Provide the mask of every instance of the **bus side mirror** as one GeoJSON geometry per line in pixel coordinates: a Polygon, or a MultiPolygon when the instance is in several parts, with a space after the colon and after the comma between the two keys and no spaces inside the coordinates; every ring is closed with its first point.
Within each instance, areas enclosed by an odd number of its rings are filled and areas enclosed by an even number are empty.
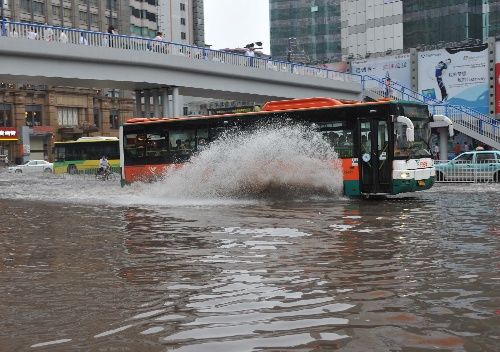
{"type": "Polygon", "coordinates": [[[408,128],[406,129],[406,133],[407,141],[410,142],[414,142],[414,129],[410,128],[408,128]]]}
{"type": "Polygon", "coordinates": [[[408,118],[404,116],[398,116],[397,118],[397,122],[405,124],[407,126],[406,133],[406,138],[408,142],[414,142],[414,126],[411,120],[408,118]]]}

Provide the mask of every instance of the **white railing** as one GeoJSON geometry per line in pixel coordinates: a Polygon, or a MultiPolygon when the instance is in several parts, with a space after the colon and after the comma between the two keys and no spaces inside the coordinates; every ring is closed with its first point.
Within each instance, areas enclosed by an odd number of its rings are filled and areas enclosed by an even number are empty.
{"type": "Polygon", "coordinates": [[[436,181],[441,182],[500,182],[500,161],[496,160],[480,160],[473,163],[472,161],[450,160],[452,161],[444,160],[435,160],[434,162],[436,170],[436,181]]]}
{"type": "Polygon", "coordinates": [[[421,94],[401,85],[396,82],[391,82],[390,86],[386,85],[383,79],[380,79],[369,76],[363,76],[363,89],[377,94],[378,96],[401,100],[418,101],[429,105],[430,112],[434,115],[444,115],[450,118],[454,124],[459,125],[488,138],[500,145],[500,121],[499,121],[468,107],[463,106],[451,105],[426,97],[421,94]]]}
{"type": "Polygon", "coordinates": [[[287,73],[295,75],[313,77],[345,82],[351,82],[361,84],[362,76],[328,69],[288,62],[274,60],[266,58],[253,57],[195,46],[176,43],[135,36],[122,35],[76,29],[10,21],[3,21],[1,35],[11,37],[44,41],[48,43],[54,42],[115,48],[124,50],[143,51],[159,54],[181,56],[191,59],[212,61],[235,66],[251,67],[255,69],[287,73]]]}

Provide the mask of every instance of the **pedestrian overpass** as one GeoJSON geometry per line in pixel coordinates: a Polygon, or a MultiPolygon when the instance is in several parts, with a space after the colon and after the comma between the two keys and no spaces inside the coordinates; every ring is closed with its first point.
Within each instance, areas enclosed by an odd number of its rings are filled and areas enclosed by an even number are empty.
{"type": "MultiPolygon", "coordinates": [[[[0,37],[0,81],[7,82],[95,88],[106,88],[132,90],[136,92],[136,111],[141,112],[143,100],[146,116],[180,116],[179,95],[230,100],[254,101],[260,103],[272,100],[309,97],[333,97],[339,99],[362,100],[365,96],[375,98],[385,97],[385,82],[378,78],[345,73],[293,63],[244,56],[226,52],[132,36],[118,35],[74,29],[13,22],[8,22],[0,37]]],[[[394,82],[390,98],[420,101],[428,104],[432,113],[449,116],[457,130],[495,148],[500,150],[500,125],[497,120],[462,106],[452,106],[435,101],[394,82]]]]}
{"type": "MultiPolygon", "coordinates": [[[[157,41],[146,38],[85,31],[65,28],[10,22],[6,33],[16,33],[15,37],[9,35],[0,37],[0,81],[22,83],[95,88],[107,88],[133,90],[144,96],[158,97],[157,101],[169,94],[174,98],[166,99],[175,102],[177,95],[233,100],[253,101],[261,103],[271,100],[317,96],[341,99],[360,99],[362,91],[361,76],[286,62],[275,61],[185,45],[157,41]]],[[[159,107],[154,104],[153,111],[159,107]]],[[[174,113],[178,114],[179,110],[175,109],[174,113]]]]}

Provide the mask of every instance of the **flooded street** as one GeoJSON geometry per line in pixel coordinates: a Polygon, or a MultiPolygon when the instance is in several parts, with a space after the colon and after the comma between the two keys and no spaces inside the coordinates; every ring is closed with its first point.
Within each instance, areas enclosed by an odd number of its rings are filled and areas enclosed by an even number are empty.
{"type": "Polygon", "coordinates": [[[332,196],[295,199],[286,196],[265,198],[195,198],[169,197],[161,183],[121,188],[118,184],[71,177],[14,175],[0,172],[0,284],[2,288],[0,331],[0,351],[333,351],[497,351],[500,344],[500,185],[490,184],[437,185],[432,190],[385,200],[358,200],[332,196]]]}

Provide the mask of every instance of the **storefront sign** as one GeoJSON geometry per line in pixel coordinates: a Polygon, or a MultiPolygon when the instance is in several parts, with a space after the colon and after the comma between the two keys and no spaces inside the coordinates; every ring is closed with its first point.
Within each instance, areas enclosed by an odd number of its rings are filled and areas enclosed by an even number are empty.
{"type": "Polygon", "coordinates": [[[18,140],[18,136],[17,129],[13,127],[0,127],[0,140],[3,141],[16,141],[18,140]]]}
{"type": "Polygon", "coordinates": [[[34,126],[33,128],[33,132],[37,134],[45,134],[50,133],[54,134],[55,132],[55,128],[52,126],[34,126]]]}

